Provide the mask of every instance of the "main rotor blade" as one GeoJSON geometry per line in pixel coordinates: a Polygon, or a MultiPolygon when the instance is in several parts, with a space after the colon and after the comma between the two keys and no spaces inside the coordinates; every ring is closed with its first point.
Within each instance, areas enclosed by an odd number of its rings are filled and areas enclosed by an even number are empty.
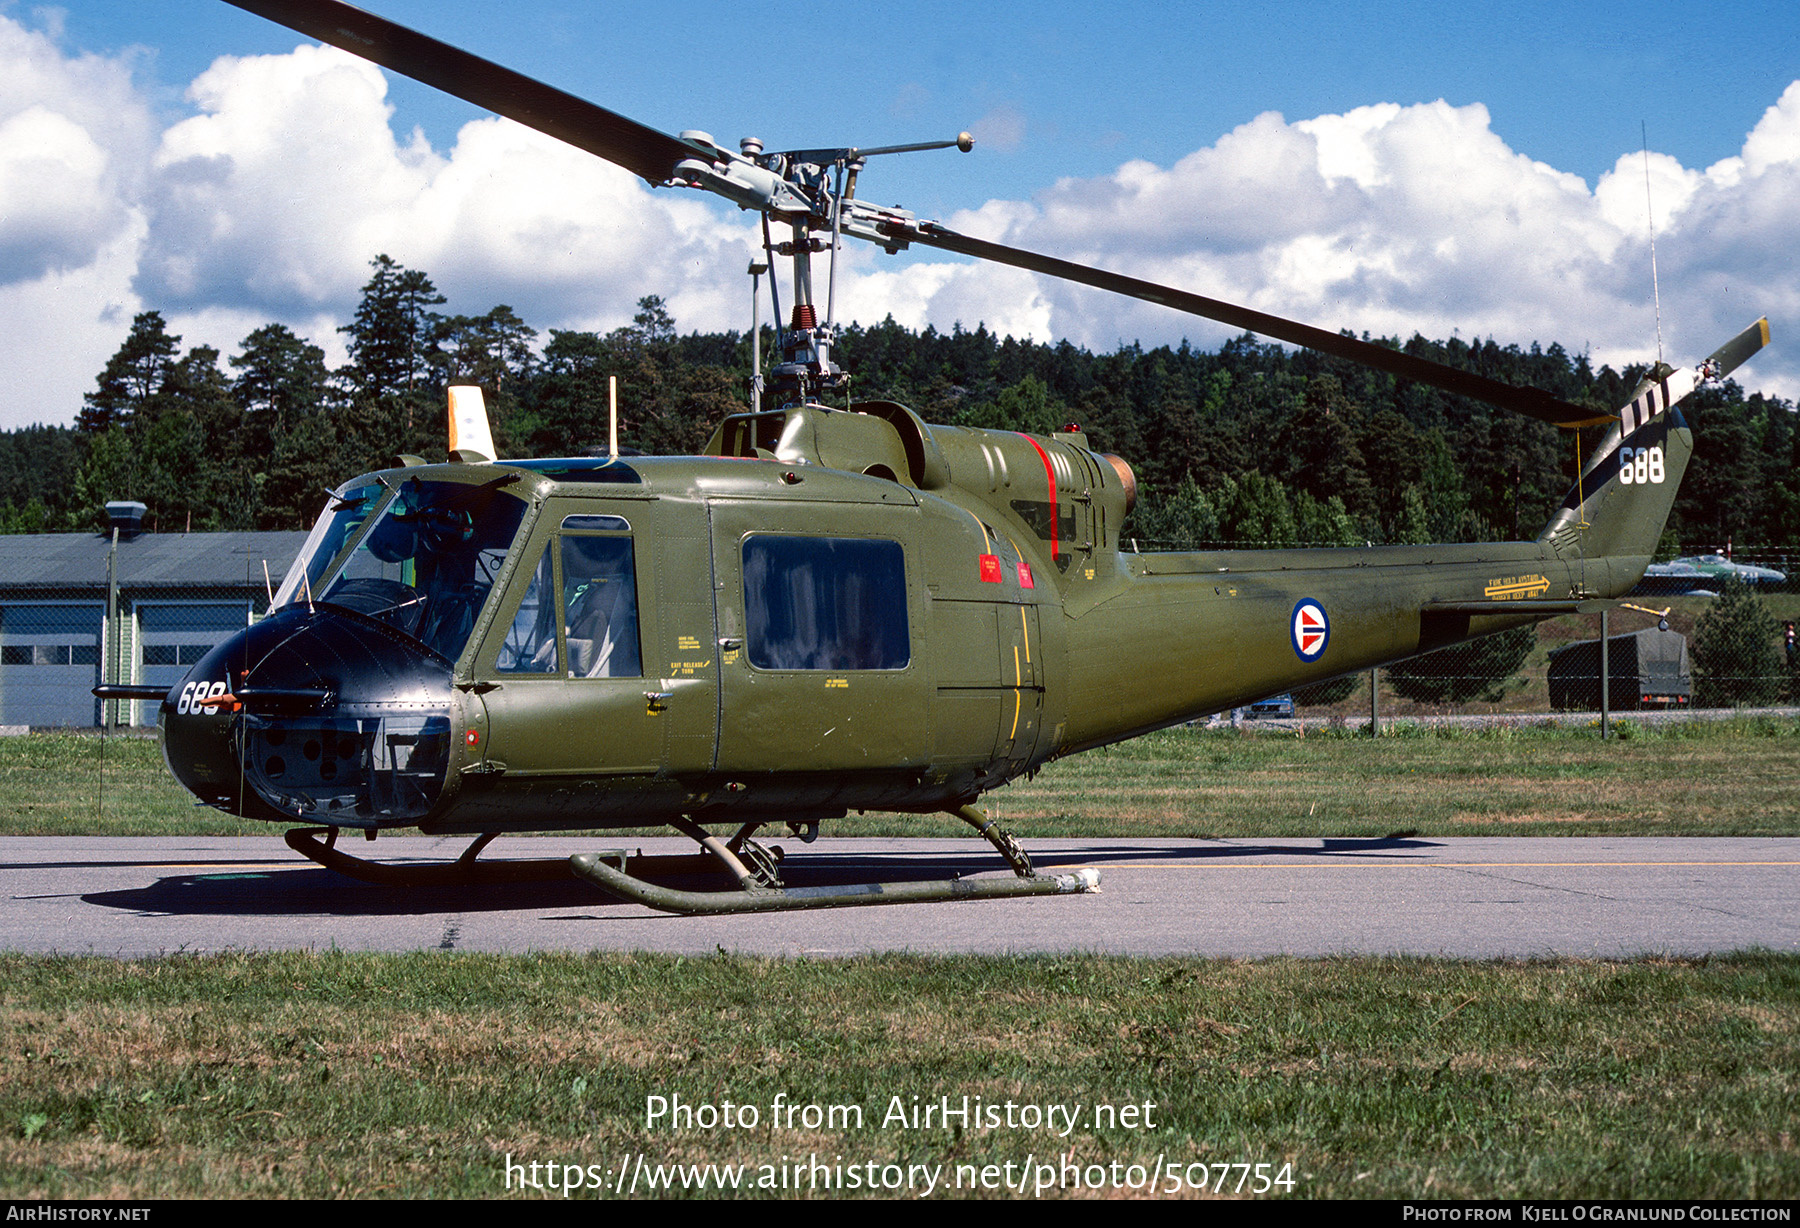
{"type": "Polygon", "coordinates": [[[890,224],[889,228],[910,242],[1006,264],[1155,303],[1328,354],[1565,427],[1594,425],[1616,420],[1617,415],[1566,402],[1535,388],[1514,386],[1399,351],[1218,300],[1029,251],[963,235],[930,221],[903,227],[890,224]]]}
{"type": "Polygon", "coordinates": [[[671,179],[678,161],[696,156],[696,148],[666,134],[445,43],[336,0],[226,0],[236,6],[347,51],[556,138],[623,167],[656,185],[671,179]]]}

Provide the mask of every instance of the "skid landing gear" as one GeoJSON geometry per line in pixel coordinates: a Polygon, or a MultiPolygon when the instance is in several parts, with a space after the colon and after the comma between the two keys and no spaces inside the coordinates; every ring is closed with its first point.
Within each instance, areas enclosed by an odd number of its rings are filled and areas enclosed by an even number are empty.
{"type": "Polygon", "coordinates": [[[565,859],[477,863],[477,856],[498,833],[488,833],[478,837],[456,861],[425,865],[401,865],[377,862],[342,852],[335,848],[339,829],[331,828],[291,828],[284,833],[284,841],[290,848],[318,864],[358,880],[387,886],[418,886],[545,881],[561,878],[568,872],[565,859]],[[316,838],[325,835],[323,843],[316,838]]]}
{"type": "Polygon", "coordinates": [[[938,902],[1094,892],[1099,888],[1099,872],[1087,868],[1068,875],[1038,876],[1014,839],[969,805],[955,812],[999,849],[1016,875],[1011,879],[964,879],[863,883],[838,886],[791,888],[781,885],[778,873],[780,850],[766,850],[748,838],[758,825],[748,823],[727,843],[686,819],[674,825],[697,842],[738,882],[737,890],[697,892],[651,884],[628,870],[651,868],[621,852],[577,854],[567,862],[575,874],[617,898],[667,912],[689,915],[750,913],[887,904],[938,902]]]}
{"type": "Polygon", "coordinates": [[[478,856],[498,833],[481,834],[455,861],[421,865],[377,862],[336,849],[338,828],[292,828],[283,837],[290,848],[320,865],[359,880],[385,886],[433,886],[558,881],[572,873],[621,900],[683,915],[726,914],[1097,892],[1099,872],[1087,868],[1067,875],[1038,875],[1018,842],[972,806],[964,806],[956,812],[999,851],[1016,876],[1010,879],[955,879],[864,883],[794,888],[785,886],[781,878],[782,850],[750,839],[761,823],[746,823],[727,841],[688,819],[678,819],[671,825],[701,845],[701,854],[650,856],[618,848],[566,858],[479,862],[478,856]],[[737,885],[732,891],[689,891],[649,882],[643,875],[689,877],[715,874],[722,869],[737,885]]]}
{"type": "MultiPolygon", "coordinates": [[[[429,864],[397,864],[372,861],[335,848],[339,828],[290,828],[283,837],[290,848],[318,864],[360,881],[386,886],[433,886],[565,881],[571,873],[569,858],[533,859],[481,863],[476,857],[500,833],[484,833],[455,861],[429,864]]],[[[646,856],[611,849],[600,856],[631,859],[633,865],[648,873],[676,875],[713,872],[716,862],[708,855],[646,856]]]]}

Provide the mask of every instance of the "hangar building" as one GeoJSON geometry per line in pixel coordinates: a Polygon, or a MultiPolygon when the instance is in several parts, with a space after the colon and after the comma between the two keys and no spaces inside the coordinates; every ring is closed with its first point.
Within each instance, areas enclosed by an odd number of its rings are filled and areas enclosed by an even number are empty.
{"type": "Polygon", "coordinates": [[[276,588],[307,537],[301,532],[154,533],[138,531],[142,505],[108,504],[118,531],[116,549],[113,534],[0,535],[0,727],[96,727],[104,720],[123,725],[155,721],[152,703],[115,702],[111,713],[89,692],[101,682],[174,684],[212,645],[265,613],[271,581],[276,588]]]}

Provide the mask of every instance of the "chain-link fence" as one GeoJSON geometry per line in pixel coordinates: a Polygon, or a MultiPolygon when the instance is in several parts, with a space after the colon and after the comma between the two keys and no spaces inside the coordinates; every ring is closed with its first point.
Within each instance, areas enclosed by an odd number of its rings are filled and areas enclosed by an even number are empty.
{"type": "Polygon", "coordinates": [[[1447,648],[1375,671],[1363,672],[1291,692],[1291,703],[1261,703],[1238,713],[1239,719],[1286,716],[1335,724],[1365,725],[1374,716],[1382,722],[1457,717],[1536,717],[1590,721],[1602,711],[1603,681],[1606,706],[1613,715],[1800,707],[1800,667],[1790,648],[1790,621],[1770,614],[1787,603],[1753,594],[1733,608],[1724,608],[1729,597],[1665,599],[1653,614],[1627,608],[1609,613],[1603,660],[1600,617],[1574,614],[1447,648]]]}
{"type": "Polygon", "coordinates": [[[262,591],[250,596],[240,589],[213,587],[121,596],[109,602],[105,593],[88,600],[33,596],[0,596],[0,725],[15,733],[22,728],[116,726],[155,723],[154,703],[146,701],[97,701],[92,688],[105,682],[173,686],[215,645],[263,615],[268,600],[262,591]]]}
{"type": "MultiPolygon", "coordinates": [[[[199,562],[152,571],[121,569],[114,588],[106,583],[106,542],[72,535],[0,539],[0,544],[49,552],[80,549],[82,559],[42,562],[39,569],[67,573],[63,582],[25,581],[22,568],[5,559],[13,582],[0,575],[0,726],[13,733],[27,727],[87,727],[154,723],[153,702],[96,700],[90,692],[101,683],[173,685],[215,644],[264,614],[269,596],[263,563],[278,582],[303,535],[294,534],[167,535],[159,545],[146,533],[136,550],[153,545],[166,554],[182,544],[199,562]],[[184,583],[181,570],[216,582],[184,583]]],[[[1753,563],[1782,575],[1748,586],[1721,572],[1706,593],[1638,597],[1608,615],[1607,696],[1613,713],[1800,705],[1800,682],[1791,630],[1800,617],[1800,551],[1738,549],[1730,557],[1739,566],[1753,563]]],[[[1600,616],[1568,615],[1431,653],[1378,671],[1373,705],[1382,720],[1452,716],[1593,714],[1601,707],[1600,616]]],[[[1240,715],[1248,720],[1267,715],[1362,725],[1371,717],[1371,673],[1364,672],[1295,691],[1240,715]]]]}
{"type": "Polygon", "coordinates": [[[1794,648],[1794,626],[1800,618],[1800,593],[1758,591],[1726,583],[1717,594],[1634,598],[1605,616],[1605,657],[1601,653],[1602,619],[1599,615],[1567,615],[1446,648],[1371,673],[1362,673],[1293,692],[1295,717],[1362,724],[1371,718],[1371,677],[1379,687],[1373,707],[1381,720],[1465,716],[1538,715],[1546,717],[1590,717],[1601,711],[1604,669],[1606,707],[1614,714],[1754,708],[1765,709],[1800,705],[1800,659],[1794,648]]]}
{"type": "MultiPolygon", "coordinates": [[[[1800,547],[1734,548],[1693,545],[1662,585],[1662,593],[1652,579],[1605,618],[1606,653],[1602,662],[1600,615],[1566,615],[1439,650],[1374,672],[1366,671],[1272,697],[1221,718],[1241,721],[1284,719],[1365,725],[1374,713],[1379,720],[1522,716],[1590,720],[1602,710],[1602,667],[1607,709],[1618,714],[1800,706],[1800,656],[1795,647],[1795,626],[1800,620],[1800,547]]],[[[1127,545],[1141,550],[1252,549],[1244,543],[1176,543],[1142,539],[1127,545]]]]}

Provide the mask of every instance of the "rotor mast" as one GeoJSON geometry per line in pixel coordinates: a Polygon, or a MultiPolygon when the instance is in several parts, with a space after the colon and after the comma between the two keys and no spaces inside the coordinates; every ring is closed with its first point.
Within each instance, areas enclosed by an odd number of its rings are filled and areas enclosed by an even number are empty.
{"type": "Polygon", "coordinates": [[[765,153],[760,138],[744,138],[736,152],[721,147],[707,132],[689,130],[679,133],[679,141],[710,156],[682,159],[671,181],[715,192],[764,215],[764,251],[772,267],[776,256],[789,258],[793,301],[786,327],[782,327],[778,292],[774,292],[779,360],[768,372],[777,407],[816,402],[828,391],[842,388],[848,379],[834,361],[836,264],[845,229],[895,249],[896,245],[874,233],[872,213],[887,223],[910,223],[911,215],[899,210],[871,209],[854,199],[857,182],[869,156],[952,148],[968,152],[975,142],[966,131],[955,139],[871,148],[846,147],[765,153]],[[813,256],[830,252],[823,318],[815,293],[813,256]],[[774,243],[767,221],[788,224],[790,239],[774,243]]]}

